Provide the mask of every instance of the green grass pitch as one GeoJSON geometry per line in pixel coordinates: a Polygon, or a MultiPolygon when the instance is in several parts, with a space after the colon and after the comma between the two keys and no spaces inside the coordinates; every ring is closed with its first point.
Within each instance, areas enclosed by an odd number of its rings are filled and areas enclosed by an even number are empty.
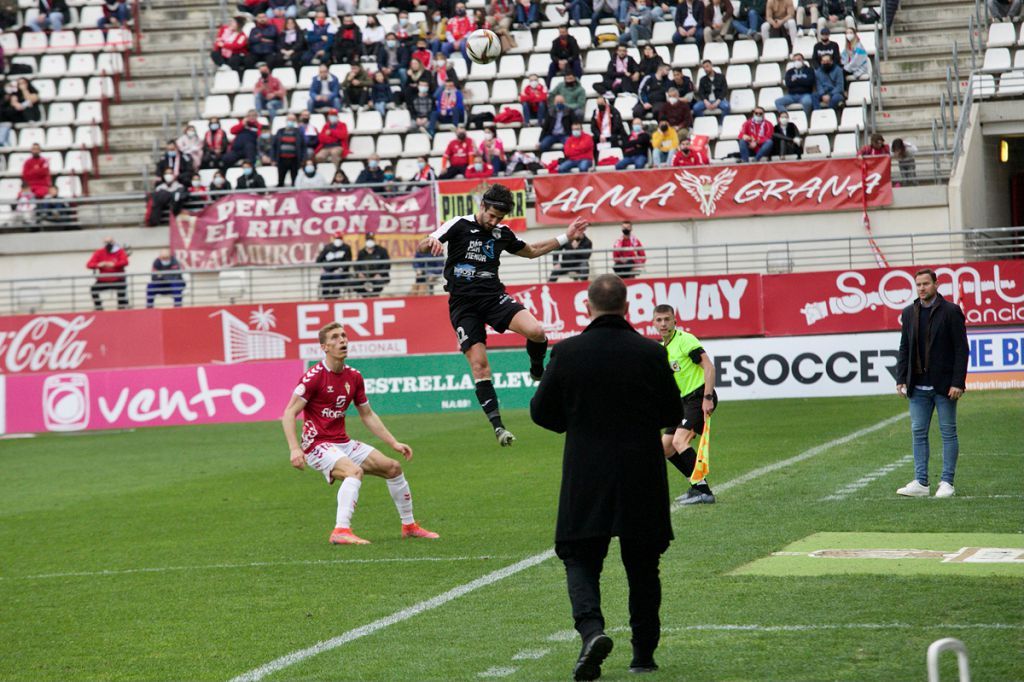
{"type": "MultiPolygon", "coordinates": [[[[279,424],[159,428],[138,431],[0,441],[0,680],[224,680],[407,608],[552,547],[562,439],[531,425],[524,411],[505,415],[519,442],[510,450],[499,450],[482,415],[474,412],[384,418],[394,433],[417,450],[406,469],[420,522],[443,535],[439,542],[401,541],[396,513],[382,480],[366,478],[353,526],[372,546],[329,547],[336,492],[316,472],[291,470],[279,424]]],[[[903,418],[851,441],[739,484],[725,483],[906,411],[898,396],[884,397],[723,403],[715,417],[711,484],[723,487],[716,505],[674,511],[676,540],[663,560],[663,636],[655,680],[925,680],[925,648],[935,639],[951,635],[967,643],[974,680],[1024,680],[1024,579],[931,574],[739,575],[733,572],[816,533],[1011,533],[1024,532],[1024,392],[968,393],[960,407],[961,456],[955,499],[897,499],[893,491],[912,477],[911,464],[903,463],[838,499],[822,500],[910,454],[909,421],[903,418]]],[[[512,680],[568,680],[579,644],[564,633],[572,627],[561,564],[550,560],[274,673],[271,680],[476,680],[483,674],[512,680]]],[[[605,613],[616,647],[604,667],[604,679],[627,680],[630,653],[624,577],[614,544],[604,574],[605,613]]],[[[940,442],[934,425],[932,475],[938,479],[940,442]]],[[[674,495],[685,489],[679,473],[669,470],[674,495]]],[[[943,679],[956,679],[952,655],[943,664],[943,679]]],[[[349,419],[355,438],[367,436],[357,419],[349,419]]]]}

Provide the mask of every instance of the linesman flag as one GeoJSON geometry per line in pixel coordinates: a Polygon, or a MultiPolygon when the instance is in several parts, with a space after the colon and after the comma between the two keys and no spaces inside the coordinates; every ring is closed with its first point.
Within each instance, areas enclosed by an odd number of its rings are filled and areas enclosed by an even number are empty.
{"type": "Polygon", "coordinates": [[[690,482],[694,484],[703,480],[709,473],[709,462],[711,431],[711,416],[707,417],[698,447],[696,460],[693,471],[690,477],[690,482]]]}

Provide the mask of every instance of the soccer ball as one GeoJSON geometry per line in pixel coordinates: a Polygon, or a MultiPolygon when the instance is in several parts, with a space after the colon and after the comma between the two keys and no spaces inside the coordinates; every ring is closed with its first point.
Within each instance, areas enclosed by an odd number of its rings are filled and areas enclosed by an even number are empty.
{"type": "Polygon", "coordinates": [[[479,64],[485,64],[495,61],[501,54],[501,48],[499,39],[495,33],[487,29],[479,29],[469,34],[466,39],[466,52],[472,61],[479,64]]]}

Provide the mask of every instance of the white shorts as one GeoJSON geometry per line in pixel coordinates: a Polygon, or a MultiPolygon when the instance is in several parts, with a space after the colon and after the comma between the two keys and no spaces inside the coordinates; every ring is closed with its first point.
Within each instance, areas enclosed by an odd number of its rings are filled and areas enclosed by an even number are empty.
{"type": "Polygon", "coordinates": [[[305,460],[308,465],[323,474],[328,483],[333,484],[334,480],[330,474],[338,460],[344,457],[348,458],[359,467],[375,449],[370,446],[354,439],[344,443],[321,443],[316,446],[306,455],[305,460]]]}

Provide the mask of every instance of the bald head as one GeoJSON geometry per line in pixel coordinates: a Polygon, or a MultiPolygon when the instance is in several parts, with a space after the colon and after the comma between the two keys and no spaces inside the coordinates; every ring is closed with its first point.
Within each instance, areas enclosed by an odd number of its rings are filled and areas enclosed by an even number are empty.
{"type": "Polygon", "coordinates": [[[627,306],[627,289],[622,279],[612,274],[604,274],[594,279],[588,288],[588,308],[592,318],[596,318],[602,315],[612,314],[625,316],[627,306]]]}

